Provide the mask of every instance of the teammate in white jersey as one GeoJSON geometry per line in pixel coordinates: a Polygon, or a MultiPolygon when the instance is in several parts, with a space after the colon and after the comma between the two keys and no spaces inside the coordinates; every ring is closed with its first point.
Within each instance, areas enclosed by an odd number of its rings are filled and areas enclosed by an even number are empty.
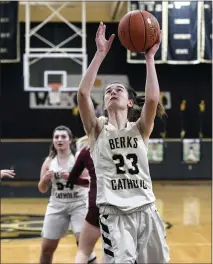
{"type": "MultiPolygon", "coordinates": [[[[40,192],[44,193],[48,191],[50,185],[52,185],[51,192],[51,196],[47,208],[44,221],[42,233],[43,238],[41,250],[40,264],[48,264],[52,263],[53,254],[57,247],[60,239],[65,235],[70,227],[78,242],[79,235],[81,231],[87,211],[88,188],[85,188],[80,185],[89,184],[88,180],[83,179],[79,179],[78,183],[79,185],[73,185],[67,181],[71,170],[75,162],[75,158],[71,151],[70,147],[72,140],[72,134],[69,128],[62,126],[58,126],[53,133],[53,141],[49,155],[44,162],[41,169],[41,178],[38,185],[40,192]]],[[[93,252],[89,259],[91,262],[96,258],[93,252]]]]}
{"type": "Polygon", "coordinates": [[[90,95],[93,86],[100,66],[108,52],[114,39],[114,34],[107,41],[105,37],[106,26],[101,22],[96,35],[97,51],[80,84],[78,92],[78,104],[82,121],[86,132],[90,139],[91,155],[94,163],[97,179],[97,198],[96,202],[99,208],[103,247],[106,263],[167,263],[169,260],[169,251],[165,239],[165,233],[164,226],[155,206],[155,197],[152,190],[152,184],[150,176],[147,153],[148,141],[153,128],[154,120],[157,112],[162,114],[164,110],[163,106],[159,102],[160,91],[155,67],[154,56],[159,47],[161,38],[146,54],[146,67],[147,71],[145,93],[145,99],[139,119],[135,122],[130,123],[129,118],[137,104],[136,92],[132,89],[120,83],[111,83],[106,88],[104,98],[104,105],[108,118],[108,124],[102,124],[96,117],[90,95]]]}

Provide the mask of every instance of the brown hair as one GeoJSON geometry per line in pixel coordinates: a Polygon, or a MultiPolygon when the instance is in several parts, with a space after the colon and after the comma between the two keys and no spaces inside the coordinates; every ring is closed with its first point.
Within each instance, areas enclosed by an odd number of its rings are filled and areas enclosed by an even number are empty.
{"type": "MultiPolygon", "coordinates": [[[[53,132],[53,138],[56,131],[66,131],[68,135],[70,140],[72,140],[73,136],[71,130],[67,127],[62,125],[57,127],[56,127],[53,132]]],[[[55,148],[53,143],[51,143],[49,153],[49,157],[53,159],[57,154],[57,150],[55,148]]],[[[70,147],[71,149],[71,146],[70,147]]],[[[72,152],[72,149],[71,150],[72,152]]]]}
{"type": "MultiPolygon", "coordinates": [[[[129,99],[132,99],[134,103],[133,107],[129,108],[128,111],[128,115],[127,117],[130,122],[135,122],[140,117],[143,106],[145,102],[145,96],[137,96],[137,94],[135,90],[130,86],[124,85],[122,84],[126,89],[127,90],[129,99]]],[[[163,116],[166,115],[165,109],[162,103],[160,102],[158,102],[157,111],[157,116],[158,116],[162,119],[163,116]]],[[[112,82],[107,85],[108,86],[112,84],[121,83],[119,82],[112,82]]],[[[105,111],[105,115],[107,116],[107,111],[105,111]]]]}

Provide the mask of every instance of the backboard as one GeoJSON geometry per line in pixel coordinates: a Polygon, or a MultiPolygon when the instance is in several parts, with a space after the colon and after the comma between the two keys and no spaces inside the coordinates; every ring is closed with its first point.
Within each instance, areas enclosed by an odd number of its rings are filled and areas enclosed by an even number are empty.
{"type": "Polygon", "coordinates": [[[30,92],[46,92],[50,91],[49,83],[61,83],[61,91],[66,92],[77,91],[82,75],[86,71],[87,63],[87,58],[85,54],[74,53],[70,54],[58,53],[53,53],[49,54],[42,53],[44,54],[24,54],[24,90],[30,92]],[[78,76],[78,78],[75,77],[78,76]]]}

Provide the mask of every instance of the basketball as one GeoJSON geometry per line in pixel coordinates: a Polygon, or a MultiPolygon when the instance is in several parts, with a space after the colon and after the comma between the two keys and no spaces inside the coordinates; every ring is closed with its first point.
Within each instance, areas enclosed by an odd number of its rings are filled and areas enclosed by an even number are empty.
{"type": "Polygon", "coordinates": [[[154,44],[158,41],[160,34],[160,29],[159,24],[156,18],[150,13],[146,11],[136,10],[135,11],[131,11],[124,15],[122,19],[120,20],[118,28],[118,34],[121,44],[127,49],[133,52],[144,52],[154,46],[154,44]]]}

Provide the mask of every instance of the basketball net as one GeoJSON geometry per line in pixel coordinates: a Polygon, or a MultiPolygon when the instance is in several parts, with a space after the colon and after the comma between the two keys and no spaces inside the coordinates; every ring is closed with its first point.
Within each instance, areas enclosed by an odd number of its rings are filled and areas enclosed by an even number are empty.
{"type": "Polygon", "coordinates": [[[61,84],[59,83],[50,83],[49,86],[51,89],[50,93],[49,91],[49,96],[50,104],[55,105],[59,103],[60,103],[61,96],[61,92],[60,90],[61,84]]]}

